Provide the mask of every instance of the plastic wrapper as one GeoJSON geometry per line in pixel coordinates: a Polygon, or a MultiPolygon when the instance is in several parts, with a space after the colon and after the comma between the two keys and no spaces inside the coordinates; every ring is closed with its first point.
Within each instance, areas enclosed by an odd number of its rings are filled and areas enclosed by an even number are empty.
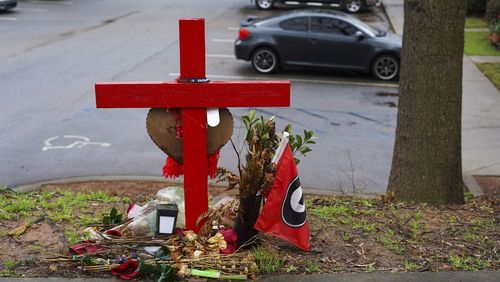
{"type": "Polygon", "coordinates": [[[164,188],[157,192],[157,199],[160,204],[177,204],[179,212],[178,213],[176,225],[177,228],[185,228],[185,212],[184,193],[184,189],[177,187],[168,187],[164,188]]]}
{"type": "Polygon", "coordinates": [[[156,206],[159,202],[156,200],[154,201],[150,201],[147,205],[139,206],[134,210],[135,206],[129,213],[129,217],[135,219],[127,226],[132,232],[135,236],[154,236],[156,232],[156,206]],[[134,212],[133,216],[130,215],[133,210],[134,212]]]}

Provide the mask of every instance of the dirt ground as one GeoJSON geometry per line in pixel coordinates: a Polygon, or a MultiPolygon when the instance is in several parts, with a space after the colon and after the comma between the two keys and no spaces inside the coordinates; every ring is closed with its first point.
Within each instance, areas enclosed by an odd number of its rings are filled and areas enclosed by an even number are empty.
{"type": "MultiPolygon", "coordinates": [[[[500,264],[497,251],[500,246],[500,235],[498,228],[498,197],[500,190],[500,177],[481,177],[475,178],[487,195],[483,197],[470,200],[463,206],[437,206],[396,204],[386,197],[371,200],[362,198],[338,196],[330,197],[310,195],[306,196],[311,234],[311,252],[304,252],[285,242],[266,236],[260,247],[265,250],[264,259],[274,258],[271,268],[259,267],[259,275],[294,274],[306,274],[322,272],[423,271],[499,269],[500,264]]],[[[76,277],[108,277],[108,272],[88,273],[61,263],[45,263],[44,258],[53,254],[66,254],[68,245],[75,243],[86,226],[98,224],[101,217],[113,206],[120,212],[125,212],[130,202],[142,204],[153,198],[158,190],[171,185],[161,182],[147,182],[114,181],[110,182],[92,182],[57,185],[47,185],[32,193],[20,195],[0,191],[0,276],[44,277],[49,276],[76,277]],[[24,224],[28,227],[18,237],[8,233],[24,224]]],[[[210,189],[211,196],[223,193],[223,187],[210,189]]]]}

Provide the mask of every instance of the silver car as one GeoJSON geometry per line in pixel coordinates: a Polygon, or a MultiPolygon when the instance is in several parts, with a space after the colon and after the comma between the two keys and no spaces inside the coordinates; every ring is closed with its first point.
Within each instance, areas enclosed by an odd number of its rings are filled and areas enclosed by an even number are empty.
{"type": "Polygon", "coordinates": [[[365,9],[380,6],[382,1],[383,0],[296,0],[292,1],[284,0],[254,0],[257,8],[263,10],[268,10],[273,8],[276,4],[285,6],[300,7],[309,6],[331,8],[339,8],[347,12],[352,13],[357,13],[365,9]]]}

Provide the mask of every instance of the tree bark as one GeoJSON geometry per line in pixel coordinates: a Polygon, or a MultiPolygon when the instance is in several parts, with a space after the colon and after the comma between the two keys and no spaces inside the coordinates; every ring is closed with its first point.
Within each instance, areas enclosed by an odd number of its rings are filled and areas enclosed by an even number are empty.
{"type": "Polygon", "coordinates": [[[404,28],[400,84],[400,91],[395,144],[391,172],[389,179],[388,192],[394,192],[397,201],[422,202],[435,204],[464,202],[461,157],[462,68],[463,62],[464,30],[466,0],[404,0],[404,28]]]}

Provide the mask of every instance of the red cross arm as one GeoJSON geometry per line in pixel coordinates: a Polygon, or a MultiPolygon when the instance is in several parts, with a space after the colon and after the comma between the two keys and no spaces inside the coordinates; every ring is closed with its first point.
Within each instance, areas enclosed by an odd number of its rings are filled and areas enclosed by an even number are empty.
{"type": "Polygon", "coordinates": [[[286,107],[290,106],[290,81],[267,81],[263,82],[239,81],[231,81],[228,82],[188,83],[166,82],[122,82],[96,83],[95,87],[97,108],[201,108],[224,107],[286,107]]]}

